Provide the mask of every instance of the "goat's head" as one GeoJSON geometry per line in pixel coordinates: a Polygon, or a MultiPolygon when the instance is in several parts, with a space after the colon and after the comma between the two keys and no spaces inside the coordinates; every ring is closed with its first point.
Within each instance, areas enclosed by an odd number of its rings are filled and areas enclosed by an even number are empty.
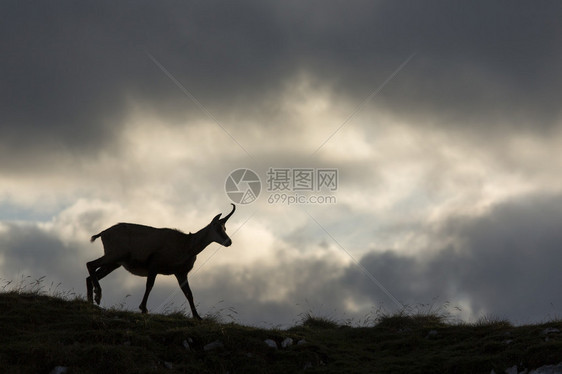
{"type": "Polygon", "coordinates": [[[226,216],[224,218],[220,218],[221,214],[216,215],[210,224],[210,229],[213,241],[218,243],[226,247],[231,246],[232,242],[230,238],[227,234],[225,225],[228,220],[235,211],[235,206],[236,205],[232,204],[233,208],[231,212],[226,216]]]}

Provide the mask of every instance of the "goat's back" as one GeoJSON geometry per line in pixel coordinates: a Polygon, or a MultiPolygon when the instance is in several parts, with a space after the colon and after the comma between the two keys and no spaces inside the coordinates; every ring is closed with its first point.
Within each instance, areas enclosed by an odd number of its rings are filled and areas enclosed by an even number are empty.
{"type": "Polygon", "coordinates": [[[162,255],[166,254],[171,256],[178,255],[187,249],[188,241],[188,236],[180,231],[166,228],[154,228],[154,227],[130,223],[119,223],[111,227],[92,237],[93,241],[97,237],[101,237],[106,255],[118,257],[124,257],[126,256],[132,260],[143,262],[156,253],[162,255]]]}

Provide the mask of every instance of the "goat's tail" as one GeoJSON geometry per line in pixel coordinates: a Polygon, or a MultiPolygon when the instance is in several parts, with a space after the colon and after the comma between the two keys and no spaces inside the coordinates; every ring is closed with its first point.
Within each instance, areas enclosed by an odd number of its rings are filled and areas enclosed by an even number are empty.
{"type": "Polygon", "coordinates": [[[101,236],[102,233],[98,233],[98,234],[92,236],[90,240],[90,242],[94,242],[97,238],[101,236]]]}

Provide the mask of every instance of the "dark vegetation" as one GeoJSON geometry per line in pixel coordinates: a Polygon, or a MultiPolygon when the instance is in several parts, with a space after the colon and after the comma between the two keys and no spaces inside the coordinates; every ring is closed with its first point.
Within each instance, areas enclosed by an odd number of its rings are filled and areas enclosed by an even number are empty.
{"type": "Polygon", "coordinates": [[[350,327],[328,319],[305,315],[300,324],[288,329],[264,329],[220,322],[218,318],[205,318],[201,321],[192,320],[181,313],[147,315],[116,309],[103,309],[70,295],[49,296],[37,291],[12,290],[0,292],[0,373],[51,373],[56,368],[71,373],[290,373],[298,372],[351,373],[490,373],[493,368],[497,374],[512,366],[530,369],[562,362],[562,321],[553,321],[537,325],[513,326],[505,320],[483,320],[474,324],[450,322],[446,315],[435,312],[404,312],[391,315],[380,315],[365,327],[350,327]],[[277,349],[265,344],[266,339],[274,340],[277,349]]]}

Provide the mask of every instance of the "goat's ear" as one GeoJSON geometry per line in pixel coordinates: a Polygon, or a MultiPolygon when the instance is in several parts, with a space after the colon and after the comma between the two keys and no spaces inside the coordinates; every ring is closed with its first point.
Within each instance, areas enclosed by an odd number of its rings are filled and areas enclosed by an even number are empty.
{"type": "Polygon", "coordinates": [[[218,221],[220,219],[221,213],[218,214],[218,215],[213,218],[212,223],[214,223],[218,221]]]}

